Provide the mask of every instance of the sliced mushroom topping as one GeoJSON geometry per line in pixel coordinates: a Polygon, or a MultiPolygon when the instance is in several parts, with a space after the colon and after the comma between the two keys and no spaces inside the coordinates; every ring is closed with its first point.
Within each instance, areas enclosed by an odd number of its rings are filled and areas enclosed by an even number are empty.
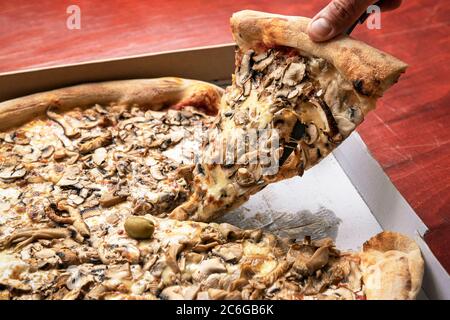
{"type": "Polygon", "coordinates": [[[256,55],[253,55],[252,60],[256,63],[260,62],[266,59],[271,56],[272,50],[267,50],[267,51],[260,53],[256,55]]]}
{"type": "Polygon", "coordinates": [[[304,140],[308,145],[311,145],[316,142],[319,136],[319,131],[314,123],[309,123],[305,130],[306,134],[304,140]]]}
{"type": "Polygon", "coordinates": [[[9,288],[9,290],[13,289],[21,291],[30,291],[34,288],[31,287],[31,285],[23,283],[22,281],[15,279],[7,278],[3,278],[1,279],[0,280],[0,286],[9,288]]]}
{"type": "Polygon", "coordinates": [[[255,180],[252,174],[245,168],[239,168],[237,172],[237,180],[236,180],[239,185],[244,187],[248,187],[255,183],[255,180]]]}
{"type": "Polygon", "coordinates": [[[329,248],[326,246],[318,248],[311,258],[306,262],[306,266],[311,274],[319,269],[323,267],[328,263],[329,257],[329,248]]]}
{"type": "Polygon", "coordinates": [[[267,287],[271,285],[278,279],[283,275],[290,269],[292,264],[286,261],[280,261],[276,266],[270,273],[259,278],[258,281],[262,283],[267,287]]]}
{"type": "Polygon", "coordinates": [[[79,145],[79,153],[84,154],[92,152],[92,151],[101,147],[105,147],[113,142],[112,134],[109,130],[101,135],[84,142],[79,145]]]}
{"type": "Polygon", "coordinates": [[[250,81],[246,81],[243,85],[243,93],[242,93],[244,97],[248,97],[250,94],[252,87],[252,82],[250,81]]]}
{"type": "Polygon", "coordinates": [[[65,187],[72,186],[76,185],[79,181],[79,177],[75,176],[64,176],[58,181],[57,185],[60,186],[65,187]]]}
{"type": "Polygon", "coordinates": [[[68,196],[68,200],[69,202],[74,204],[75,206],[80,205],[85,201],[85,198],[78,195],[72,194],[68,196]]]}
{"type": "Polygon", "coordinates": [[[151,213],[153,209],[153,205],[150,203],[146,201],[139,199],[134,199],[133,202],[133,214],[140,215],[151,213]]]}
{"type": "Polygon", "coordinates": [[[106,160],[108,152],[107,151],[105,148],[101,147],[101,148],[96,149],[94,153],[93,152],[92,161],[98,166],[99,166],[106,160]]]}
{"type": "Polygon", "coordinates": [[[84,221],[79,210],[69,205],[66,200],[59,201],[57,206],[59,210],[66,211],[68,212],[73,221],[72,226],[84,237],[88,237],[90,236],[90,232],[88,227],[84,221]]]}
{"type": "Polygon", "coordinates": [[[240,67],[238,72],[237,73],[238,78],[238,82],[241,86],[242,85],[250,79],[252,74],[251,65],[251,59],[254,54],[254,50],[248,50],[244,55],[242,58],[240,67]]]}
{"type": "Polygon", "coordinates": [[[125,195],[118,195],[117,192],[111,191],[109,191],[102,194],[99,200],[101,206],[107,208],[118,204],[125,201],[128,197],[125,195]]]}
{"type": "Polygon", "coordinates": [[[35,241],[42,239],[49,239],[68,238],[72,235],[71,231],[65,228],[34,228],[32,229],[28,229],[18,230],[0,242],[0,248],[5,249],[10,247],[16,245],[15,249],[18,250],[35,241]]]}
{"type": "Polygon", "coordinates": [[[249,119],[249,117],[247,113],[242,111],[239,111],[235,113],[234,117],[234,121],[236,125],[244,125],[248,123],[249,119]]]}
{"type": "Polygon", "coordinates": [[[0,179],[1,179],[7,182],[10,181],[17,179],[22,178],[27,174],[27,170],[22,166],[24,165],[18,165],[16,166],[8,167],[0,169],[0,179]]]}
{"type": "Polygon", "coordinates": [[[185,108],[180,111],[182,116],[185,118],[189,119],[194,115],[192,111],[186,108],[185,108]]]}
{"type": "Polygon", "coordinates": [[[186,244],[184,243],[177,243],[170,245],[165,256],[167,265],[169,266],[174,273],[180,273],[180,269],[177,260],[178,256],[181,252],[186,246],[186,244]]]}
{"type": "Polygon", "coordinates": [[[287,68],[284,73],[282,81],[283,84],[290,86],[294,86],[298,84],[303,80],[305,73],[306,67],[304,63],[291,63],[287,68]]]}
{"type": "Polygon", "coordinates": [[[339,115],[337,115],[333,117],[335,118],[340,134],[341,133],[344,137],[346,137],[356,128],[356,124],[351,121],[351,120],[339,115]]]}
{"type": "Polygon", "coordinates": [[[257,57],[262,55],[259,55],[253,58],[255,62],[253,66],[253,70],[258,71],[260,72],[265,70],[273,61],[274,59],[274,55],[266,55],[266,57],[262,59],[260,59],[257,57]]]}
{"type": "Polygon", "coordinates": [[[62,216],[58,215],[52,207],[48,206],[44,209],[44,210],[47,217],[54,222],[58,223],[59,224],[73,224],[74,220],[73,217],[69,216],[62,216]]]}
{"type": "Polygon", "coordinates": [[[20,145],[27,145],[30,143],[30,139],[26,136],[26,132],[22,130],[17,130],[14,134],[14,139],[13,139],[15,144],[20,145]]]}
{"type": "Polygon", "coordinates": [[[228,240],[229,239],[231,240],[242,239],[244,235],[244,231],[241,229],[237,227],[227,223],[221,223],[219,226],[219,231],[224,238],[228,240]]]}
{"type": "Polygon", "coordinates": [[[349,117],[353,123],[354,122],[357,126],[358,125],[364,120],[364,115],[361,110],[358,106],[354,106],[349,108],[348,109],[349,117]]]}
{"type": "Polygon", "coordinates": [[[50,145],[42,149],[41,150],[41,157],[45,159],[50,158],[48,157],[52,156],[55,151],[55,150],[54,146],[50,145]]]}
{"type": "MultiPolygon", "coordinates": [[[[295,261],[293,267],[298,273],[305,276],[312,274],[323,267],[328,263],[329,257],[329,250],[328,246],[319,247],[310,257],[308,253],[307,255],[301,253],[297,256],[295,261]]],[[[311,247],[306,248],[311,250],[311,247]]]]}
{"type": "Polygon", "coordinates": [[[139,123],[143,123],[148,121],[149,120],[145,117],[143,116],[139,116],[137,117],[129,118],[129,119],[122,121],[119,124],[119,129],[126,129],[127,126],[131,124],[139,123]]]}
{"type": "Polygon", "coordinates": [[[195,281],[200,282],[206,279],[210,274],[217,273],[223,273],[228,272],[226,268],[222,263],[219,258],[213,258],[205,260],[204,260],[200,263],[195,271],[194,271],[192,276],[195,281]]]}
{"type": "Polygon", "coordinates": [[[167,179],[167,176],[164,175],[161,170],[159,166],[155,165],[154,165],[150,167],[150,172],[153,178],[160,181],[160,180],[164,180],[167,179]]]}
{"type": "Polygon", "coordinates": [[[52,106],[48,107],[46,113],[48,117],[48,118],[58,123],[63,129],[65,135],[69,138],[75,138],[79,136],[80,134],[80,130],[70,125],[68,121],[63,117],[65,116],[60,115],[53,110],[56,109],[52,106]]]}
{"type": "Polygon", "coordinates": [[[293,99],[297,97],[300,93],[300,90],[297,88],[293,88],[295,89],[290,90],[286,97],[288,99],[293,99]]]}
{"type": "Polygon", "coordinates": [[[94,110],[100,114],[105,115],[109,114],[108,113],[108,112],[105,108],[98,104],[97,103],[94,107],[94,110]]]}
{"type": "Polygon", "coordinates": [[[67,158],[67,159],[66,163],[70,165],[74,164],[79,158],[79,154],[80,153],[71,151],[64,149],[58,149],[53,153],[53,157],[55,161],[61,161],[67,158]]]}
{"type": "Polygon", "coordinates": [[[14,143],[13,133],[5,133],[1,132],[0,135],[0,140],[2,140],[7,143],[14,143]]]}
{"type": "Polygon", "coordinates": [[[177,286],[173,286],[167,287],[161,292],[160,296],[162,299],[171,300],[194,300],[196,297],[200,287],[197,285],[193,285],[188,287],[184,287],[176,285],[177,286]]]}
{"type": "Polygon", "coordinates": [[[76,265],[82,263],[76,252],[73,251],[67,248],[59,248],[54,250],[56,250],[56,255],[60,258],[62,266],[69,267],[67,266],[76,265]]]}
{"type": "Polygon", "coordinates": [[[217,247],[212,250],[212,253],[220,257],[225,261],[234,263],[238,262],[241,258],[243,254],[243,249],[241,244],[237,243],[229,243],[217,247]]]}

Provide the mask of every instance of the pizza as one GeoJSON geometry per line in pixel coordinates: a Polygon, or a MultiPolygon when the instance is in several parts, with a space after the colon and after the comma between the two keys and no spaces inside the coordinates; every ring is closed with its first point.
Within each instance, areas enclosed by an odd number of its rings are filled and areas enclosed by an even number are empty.
{"type": "Polygon", "coordinates": [[[231,86],[227,88],[220,105],[219,114],[213,123],[218,133],[207,140],[205,150],[210,156],[198,164],[194,171],[195,189],[189,200],[174,210],[170,217],[186,220],[211,221],[227,211],[238,206],[270,183],[298,175],[315,165],[341,143],[363,121],[366,114],[375,107],[376,101],[395,82],[408,66],[402,61],[347,36],[325,43],[316,43],[309,39],[306,30],[310,20],[306,18],[282,16],[247,10],[236,13],[231,17],[231,26],[234,38],[238,46],[236,53],[236,69],[231,86]],[[217,158],[217,145],[237,144],[240,152],[220,154],[221,161],[210,161],[217,158]],[[249,136],[245,143],[232,143],[243,136],[249,136]],[[267,138],[256,141],[251,137],[264,134],[267,138]],[[251,148],[258,143],[259,148],[251,148]],[[275,147],[274,140],[279,141],[275,147]]]}
{"type": "MultiPolygon", "coordinates": [[[[370,84],[356,85],[373,93],[361,96],[351,89],[342,97],[343,82],[325,58],[300,56],[285,44],[259,52],[256,45],[247,50],[238,40],[237,69],[232,86],[225,90],[205,82],[176,78],[143,79],[86,84],[36,94],[0,103],[0,299],[414,299],[420,289],[423,272],[423,261],[418,247],[411,239],[398,233],[384,232],[366,242],[361,252],[340,252],[330,239],[285,239],[260,230],[243,230],[229,224],[205,223],[242,202],[269,183],[298,174],[316,163],[352,131],[388,84],[384,82],[377,89],[370,84]],[[246,136],[255,128],[258,136],[266,134],[270,133],[256,154],[247,150],[249,142],[244,138],[243,159],[236,164],[207,162],[216,158],[217,146],[231,141],[238,133],[246,136]],[[315,92],[316,78],[312,77],[311,68],[314,64],[331,72],[336,95],[362,104],[324,107],[331,91],[315,92]],[[280,66],[285,71],[261,92],[262,81],[270,78],[265,70],[277,73],[280,66]],[[273,96],[285,91],[285,84],[290,90],[274,111],[273,96]],[[255,59],[266,66],[254,77],[255,59]],[[245,108],[251,109],[252,122],[246,121],[245,108]],[[299,80],[299,69],[305,68],[303,78],[299,80]],[[266,154],[269,163],[259,161],[266,154]],[[340,109],[342,119],[333,113],[340,109]],[[293,150],[286,156],[284,149],[293,150]]],[[[254,13],[243,12],[233,18],[245,17],[254,13]]],[[[280,17],[268,23],[275,26],[280,17]]],[[[386,61],[398,63],[387,55],[386,61]]],[[[240,24],[232,23],[234,30],[240,24]]]]}

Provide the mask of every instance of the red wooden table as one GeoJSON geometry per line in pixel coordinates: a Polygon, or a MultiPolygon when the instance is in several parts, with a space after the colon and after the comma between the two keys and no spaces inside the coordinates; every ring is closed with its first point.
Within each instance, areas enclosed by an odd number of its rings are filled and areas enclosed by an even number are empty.
{"type": "MultiPolygon", "coordinates": [[[[381,164],[396,186],[430,229],[426,237],[427,242],[446,268],[450,272],[450,65],[450,1],[408,0],[397,11],[383,14],[381,30],[370,30],[360,26],[353,35],[408,62],[410,67],[399,83],[386,94],[376,110],[368,117],[359,130],[374,156],[381,164]]],[[[0,1],[0,72],[128,55],[224,43],[232,41],[229,29],[228,20],[232,12],[244,9],[254,9],[285,14],[313,16],[328,0],[276,0],[184,0],[122,0],[75,0],[71,1],[53,0],[16,0],[12,1],[0,1]],[[76,3],[81,9],[81,30],[70,30],[66,27],[67,7],[76,3]]]]}

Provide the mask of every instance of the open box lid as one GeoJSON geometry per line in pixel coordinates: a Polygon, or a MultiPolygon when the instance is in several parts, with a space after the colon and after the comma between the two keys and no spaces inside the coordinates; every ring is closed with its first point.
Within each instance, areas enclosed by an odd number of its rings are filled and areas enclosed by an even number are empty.
{"type": "MultiPolygon", "coordinates": [[[[334,237],[339,248],[356,250],[364,241],[384,229],[401,232],[413,238],[420,246],[425,262],[425,271],[423,283],[423,292],[419,298],[450,299],[450,278],[422,238],[427,228],[395,187],[370,153],[359,135],[355,132],[331,155],[313,168],[307,171],[302,178],[297,177],[271,185],[253,197],[237,211],[245,218],[257,211],[266,211],[266,216],[273,220],[282,216],[286,219],[285,211],[293,214],[290,224],[304,218],[306,213],[316,212],[315,218],[324,212],[336,218],[334,225],[324,232],[334,237]]],[[[83,83],[111,80],[173,76],[209,81],[219,85],[225,85],[229,83],[234,66],[234,44],[221,45],[144,55],[43,68],[0,74],[0,101],[14,98],[37,92],[83,83]]],[[[274,221],[260,225],[274,232],[274,221]]],[[[244,219],[244,223],[256,223],[250,219],[244,219]]]]}

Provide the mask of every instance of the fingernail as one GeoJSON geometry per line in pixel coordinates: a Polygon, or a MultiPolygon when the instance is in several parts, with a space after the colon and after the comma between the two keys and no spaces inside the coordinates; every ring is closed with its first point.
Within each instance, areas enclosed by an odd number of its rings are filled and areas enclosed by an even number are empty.
{"type": "Polygon", "coordinates": [[[313,21],[310,27],[310,33],[314,36],[321,39],[327,37],[333,30],[333,29],[330,23],[324,18],[320,18],[314,21],[313,21]]]}

